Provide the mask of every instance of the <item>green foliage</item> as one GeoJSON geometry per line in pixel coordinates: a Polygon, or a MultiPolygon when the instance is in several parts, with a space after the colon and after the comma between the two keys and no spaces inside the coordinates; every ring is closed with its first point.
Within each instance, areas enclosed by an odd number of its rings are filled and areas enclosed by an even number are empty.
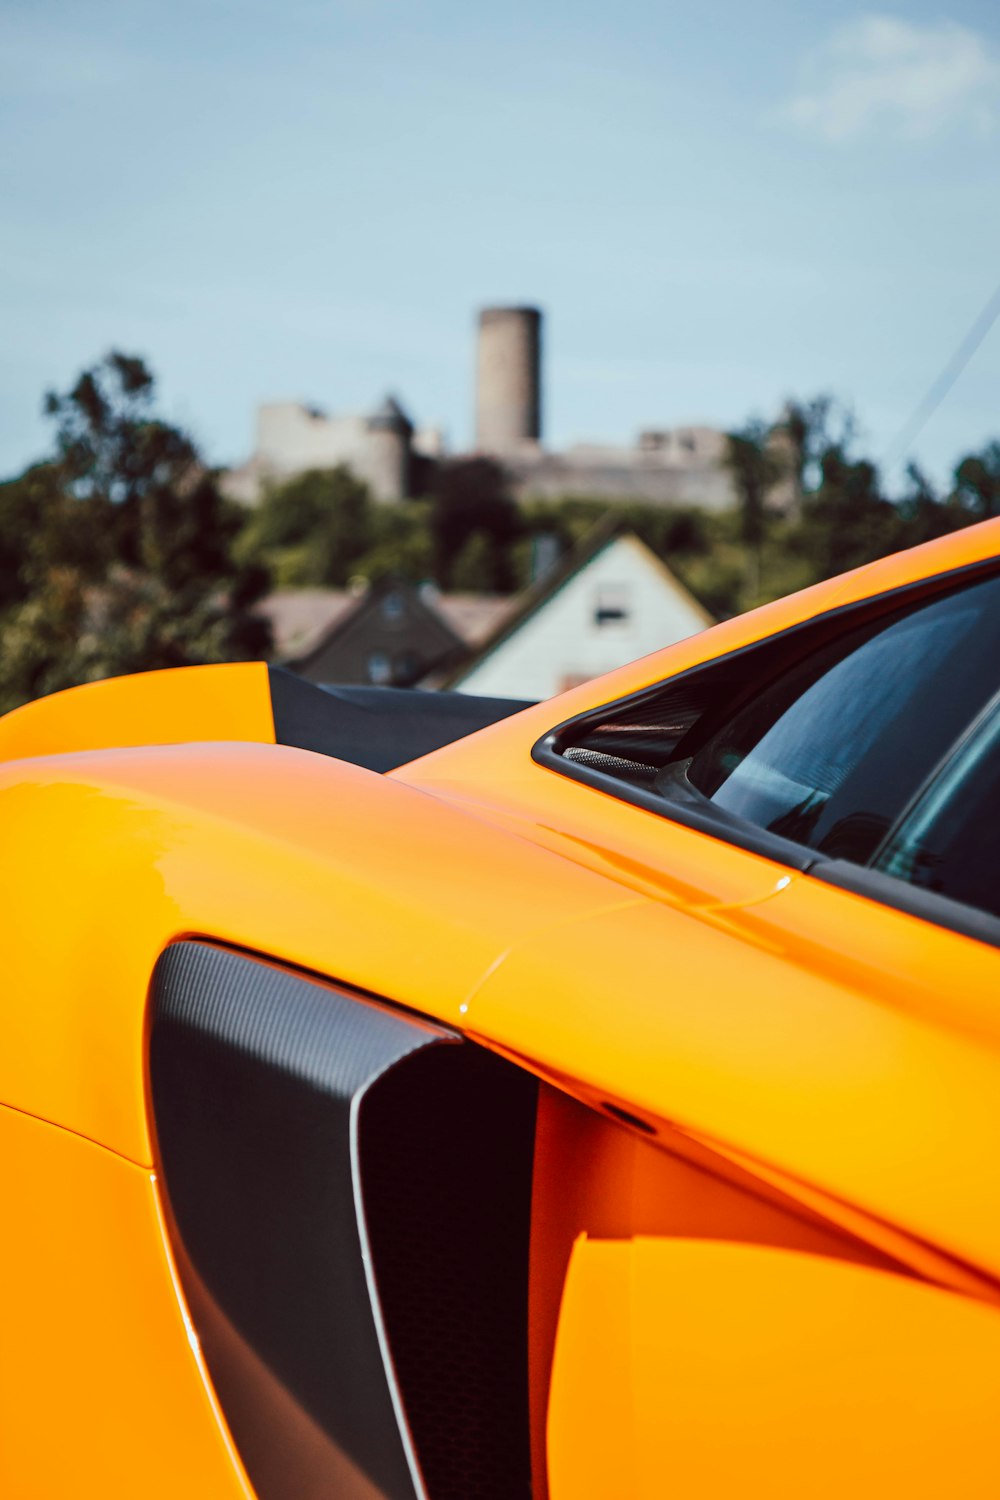
{"type": "Polygon", "coordinates": [[[738,499],[743,539],[748,548],[758,548],[763,539],[768,495],[784,472],[769,446],[771,429],[759,419],[752,419],[741,429],[727,435],[726,462],[732,476],[738,499]]]}
{"type": "Polygon", "coordinates": [[[515,584],[512,549],[522,529],[521,513],[509,493],[506,477],[500,465],[485,457],[441,463],[435,476],[431,522],[435,553],[435,574],[439,586],[445,589],[454,587],[453,574],[458,558],[475,538],[483,539],[475,552],[477,573],[491,592],[509,593],[515,584]]]}
{"type": "Polygon", "coordinates": [[[971,518],[967,508],[953,493],[943,500],[939,499],[929,481],[916,465],[910,464],[907,470],[907,489],[896,505],[906,545],[910,546],[931,540],[968,525],[971,518]]]}
{"type": "Polygon", "coordinates": [[[413,582],[421,582],[434,578],[434,552],[431,528],[431,507],[429,502],[410,501],[400,506],[376,506],[373,517],[370,547],[358,564],[357,573],[373,583],[384,577],[407,579],[413,582]]]}
{"type": "Polygon", "coordinates": [[[805,499],[797,542],[817,578],[831,576],[891,552],[904,544],[903,526],[899,511],[881,495],[876,468],[868,460],[850,461],[838,446],[823,455],[819,488],[805,499]]]}
{"type": "Polygon", "coordinates": [[[452,564],[450,574],[450,587],[457,592],[495,592],[496,569],[494,544],[487,533],[479,531],[471,535],[459,551],[452,564]]]}
{"type": "Polygon", "coordinates": [[[38,695],[100,677],[157,668],[261,656],[270,648],[269,628],[251,609],[270,582],[262,568],[241,566],[232,555],[242,516],[222,495],[188,436],[153,416],[153,379],[140,359],[115,353],[80,377],[71,392],[47,396],[46,410],[56,424],[56,456],[0,488],[0,707],[7,709],[38,695]]]}
{"type": "Polygon", "coordinates": [[[374,503],[367,486],[355,477],[348,467],[341,465],[330,470],[310,470],[282,484],[270,486],[256,509],[251,513],[237,544],[238,556],[268,566],[278,588],[343,587],[359,576],[371,582],[389,576],[420,582],[433,576],[434,558],[430,503],[413,501],[397,506],[374,503]]]}
{"type": "Polygon", "coordinates": [[[745,581],[742,603],[746,609],[759,602],[762,589],[762,551],[768,528],[767,500],[780,480],[789,478],[789,467],[800,473],[804,462],[804,437],[795,434],[792,465],[783,460],[772,440],[772,429],[758,419],[752,419],[741,429],[727,435],[725,461],[730,471],[737,497],[744,557],[745,581]]]}
{"type": "Polygon", "coordinates": [[[368,489],[344,464],[329,470],[310,470],[281,485],[269,487],[249,521],[239,544],[239,556],[269,565],[284,586],[318,586],[343,587],[358,570],[356,565],[372,545],[374,504],[368,489]]]}
{"type": "Polygon", "coordinates": [[[968,512],[971,518],[978,520],[990,518],[1000,514],[1000,442],[993,441],[979,452],[966,457],[955,467],[953,500],[968,512]]]}

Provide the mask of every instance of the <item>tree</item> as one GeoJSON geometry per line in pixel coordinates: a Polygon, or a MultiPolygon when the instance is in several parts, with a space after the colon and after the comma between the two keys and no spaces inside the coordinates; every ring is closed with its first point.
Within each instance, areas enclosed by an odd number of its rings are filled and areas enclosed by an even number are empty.
{"type": "Polygon", "coordinates": [[[983,520],[1000,514],[1000,442],[994,441],[986,445],[980,452],[971,454],[960,461],[955,470],[953,497],[956,503],[964,509],[972,520],[983,520]]]}
{"type": "Polygon", "coordinates": [[[929,479],[915,463],[909,463],[906,472],[906,488],[895,504],[902,526],[902,545],[913,546],[939,537],[969,524],[970,517],[966,509],[952,496],[942,499],[929,479]]]}
{"type": "Polygon", "coordinates": [[[452,572],[456,559],[475,535],[485,537],[477,572],[489,580],[488,586],[498,593],[510,592],[515,584],[512,548],[522,529],[520,511],[508,492],[506,477],[500,465],[486,457],[441,463],[435,478],[431,526],[435,544],[437,582],[444,588],[452,587],[452,572]],[[482,567],[482,553],[488,554],[488,567],[482,567]]]}
{"type": "Polygon", "coordinates": [[[358,560],[356,573],[372,583],[383,577],[403,579],[419,584],[434,577],[434,552],[430,526],[430,503],[422,501],[408,501],[399,505],[379,505],[374,508],[370,549],[358,560]]]}
{"type": "Polygon", "coordinates": [[[839,445],[831,446],[822,457],[820,486],[805,500],[798,541],[812,565],[817,579],[826,578],[876,559],[906,544],[904,524],[899,511],[881,493],[878,472],[874,464],[865,459],[851,460],[839,445]]]}
{"type": "Polygon", "coordinates": [[[489,534],[483,531],[476,531],[470,536],[452,562],[450,573],[450,588],[460,592],[495,592],[496,566],[495,546],[489,534]]]}
{"type": "Polygon", "coordinates": [[[257,559],[272,568],[280,584],[289,587],[323,586],[344,587],[358,570],[358,564],[375,542],[374,504],[368,487],[343,464],[330,469],[311,469],[281,484],[269,486],[248,523],[239,547],[240,556],[257,559]]]}
{"type": "Polygon", "coordinates": [[[857,435],[857,425],[852,411],[829,394],[822,394],[808,399],[787,401],[781,416],[772,433],[782,439],[787,452],[791,479],[799,503],[806,493],[815,492],[821,481],[821,469],[824,456],[834,448],[846,454],[851,450],[857,435]]]}
{"type": "Polygon", "coordinates": [[[269,583],[265,570],[236,563],[232,545],[242,525],[241,513],[221,495],[213,475],[203,465],[190,437],[154,416],[154,379],[139,358],[115,353],[81,375],[69,393],[48,395],[45,408],[56,424],[56,455],[0,491],[3,632],[0,659],[0,703],[5,709],[43,693],[101,677],[156,668],[251,658],[266,654],[271,642],[268,623],[251,611],[269,583]],[[27,520],[27,531],[15,531],[11,522],[27,520]]]}
{"type": "Polygon", "coordinates": [[[761,556],[767,519],[767,503],[769,492],[782,476],[783,468],[770,443],[771,429],[759,419],[752,419],[741,429],[727,435],[726,448],[726,462],[732,475],[738,498],[742,537],[746,553],[745,608],[759,601],[761,589],[761,556]]]}
{"type": "Polygon", "coordinates": [[[95,573],[98,558],[104,555],[108,518],[99,504],[89,500],[69,505],[58,463],[46,462],[34,465],[18,478],[0,484],[0,619],[8,609],[27,600],[40,584],[40,576],[47,567],[68,566],[85,575],[95,573]]]}

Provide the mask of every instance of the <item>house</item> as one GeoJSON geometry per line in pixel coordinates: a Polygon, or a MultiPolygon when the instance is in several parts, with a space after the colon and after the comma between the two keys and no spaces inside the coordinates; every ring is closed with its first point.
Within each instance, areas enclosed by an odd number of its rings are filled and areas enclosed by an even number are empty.
{"type": "Polygon", "coordinates": [[[451,670],[494,629],[499,619],[510,611],[512,601],[507,598],[464,594],[442,595],[433,587],[384,578],[360,590],[314,589],[279,591],[263,601],[258,609],[272,624],[276,660],[310,680],[325,683],[409,686],[431,673],[451,670]]]}
{"type": "Polygon", "coordinates": [[[524,593],[476,652],[440,679],[440,686],[472,694],[542,700],[706,628],[715,622],[666,565],[633,532],[606,518],[542,580],[524,593]]]}

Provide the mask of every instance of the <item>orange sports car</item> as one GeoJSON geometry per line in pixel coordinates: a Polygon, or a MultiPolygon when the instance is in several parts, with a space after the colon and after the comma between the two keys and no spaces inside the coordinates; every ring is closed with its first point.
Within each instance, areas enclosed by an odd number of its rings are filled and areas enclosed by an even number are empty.
{"type": "Polygon", "coordinates": [[[259,664],[196,668],[97,683],[30,704],[0,720],[0,819],[6,966],[0,1017],[0,1148],[3,1186],[0,1495],[231,1500],[658,1500],[662,1497],[990,1497],[1000,1489],[1000,521],[977,526],[750,613],[549,702],[531,706],[365,689],[322,690],[259,664]]]}

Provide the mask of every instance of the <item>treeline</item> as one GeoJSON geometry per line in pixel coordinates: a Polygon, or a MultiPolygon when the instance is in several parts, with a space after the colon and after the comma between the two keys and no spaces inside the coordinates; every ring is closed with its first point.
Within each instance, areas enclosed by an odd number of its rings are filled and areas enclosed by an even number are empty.
{"type": "MultiPolygon", "coordinates": [[[[115,352],[81,375],[71,390],[45,398],[55,435],[51,455],[0,487],[0,711],[75,683],[138,670],[266,656],[272,647],[268,626],[254,607],[274,587],[344,586],[359,578],[433,579],[443,590],[509,593],[532,581],[536,560],[556,556],[580,540],[610,504],[587,495],[514,503],[501,467],[483,458],[438,463],[424,499],[379,505],[347,468],[308,472],[269,490],[251,511],[228,500],[189,436],[156,415],[154,379],[142,360],[115,352]]],[[[1000,513],[1000,443],[964,457],[942,492],[911,466],[901,495],[886,495],[876,464],[861,452],[852,423],[842,409],[825,398],[790,406],[774,426],[756,420],[728,437],[726,452],[738,504],[724,514],[613,501],[613,509],[673,568],[709,610],[721,618],[886,554],[1000,513]]]]}

